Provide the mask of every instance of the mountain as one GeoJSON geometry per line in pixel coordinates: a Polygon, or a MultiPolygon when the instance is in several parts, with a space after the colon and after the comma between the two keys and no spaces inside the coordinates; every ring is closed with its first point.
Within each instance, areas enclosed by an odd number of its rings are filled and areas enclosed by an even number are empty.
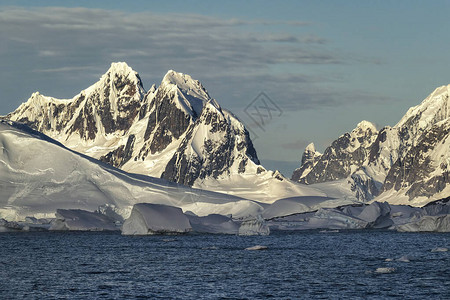
{"type": "Polygon", "coordinates": [[[280,173],[267,170],[260,164],[256,152],[246,128],[233,114],[220,106],[216,100],[212,98],[200,82],[188,75],[169,70],[158,87],[153,85],[149,91],[145,90],[138,74],[125,63],[112,63],[108,71],[94,84],[71,99],[61,100],[35,93],[17,109],[3,118],[26,124],[58,141],[68,148],[104,162],[128,172],[162,178],[185,185],[208,190],[217,190],[248,199],[266,202],[272,202],[280,198],[309,195],[326,196],[323,191],[296,184],[284,178],[280,173]]]}
{"type": "MultiPolygon", "coordinates": [[[[162,204],[180,208],[189,215],[198,215],[193,219],[200,217],[213,214],[230,215],[236,220],[258,217],[269,205],[226,194],[202,190],[171,182],[164,179],[129,173],[65,147],[60,143],[24,124],[0,119],[0,228],[5,221],[23,221],[26,217],[41,218],[55,218],[55,213],[60,216],[69,214],[76,219],[80,216],[93,214],[85,211],[96,211],[118,220],[123,220],[129,217],[134,205],[140,203],[162,204]],[[63,214],[62,210],[70,210],[63,214]]],[[[289,205],[292,201],[303,202],[295,208],[304,212],[326,207],[333,207],[354,204],[354,200],[341,197],[310,196],[304,197],[294,197],[285,202],[289,205]]],[[[289,211],[289,207],[278,204],[277,212],[289,211]]],[[[306,188],[318,194],[318,190],[306,188]]]]}
{"type": "Polygon", "coordinates": [[[363,163],[364,159],[367,155],[371,146],[375,139],[378,132],[373,124],[367,121],[362,121],[352,132],[343,134],[327,148],[323,154],[316,152],[312,143],[306,148],[302,158],[302,164],[300,168],[294,171],[293,180],[308,184],[323,182],[341,179],[348,177],[355,169],[360,167],[363,163]]]}
{"type": "Polygon", "coordinates": [[[94,159],[70,150],[58,142],[22,124],[0,119],[0,218],[11,220],[23,220],[27,215],[39,218],[53,218],[57,209],[81,209],[91,211],[99,209],[103,211],[110,210],[124,218],[128,217],[134,204],[139,203],[152,203],[176,206],[193,212],[200,216],[216,213],[225,215],[230,214],[237,218],[258,214],[263,208],[260,204],[234,196],[196,189],[157,178],[142,175],[130,174],[94,159]]]}
{"type": "Polygon", "coordinates": [[[439,87],[420,104],[409,109],[403,118],[393,127],[386,126],[378,132],[373,125],[366,121],[361,122],[351,133],[344,134],[331,144],[322,155],[316,152],[313,147],[308,146],[303,155],[301,166],[294,172],[292,179],[298,182],[312,184],[342,179],[347,179],[358,198],[365,201],[375,199],[379,201],[385,200],[391,203],[418,204],[425,204],[431,201],[447,197],[450,193],[450,140],[449,136],[450,128],[450,85],[439,87]]]}

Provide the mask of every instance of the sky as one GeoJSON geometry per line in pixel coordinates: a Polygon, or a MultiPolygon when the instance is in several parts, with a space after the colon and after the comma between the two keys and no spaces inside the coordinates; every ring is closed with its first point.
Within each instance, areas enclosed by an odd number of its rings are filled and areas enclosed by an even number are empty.
{"type": "Polygon", "coordinates": [[[98,80],[107,70],[112,62],[124,61],[139,73],[146,89],[159,84],[169,69],[188,74],[202,83],[212,97],[242,120],[249,130],[260,160],[266,168],[281,170],[288,178],[299,164],[304,148],[312,141],[320,152],[339,136],[352,130],[362,120],[372,121],[379,128],[395,125],[410,107],[418,104],[438,86],[450,84],[450,31],[450,1],[351,1],[69,1],[42,1],[2,0],[0,6],[0,116],[13,111],[35,91],[58,98],[71,98],[98,80]]]}

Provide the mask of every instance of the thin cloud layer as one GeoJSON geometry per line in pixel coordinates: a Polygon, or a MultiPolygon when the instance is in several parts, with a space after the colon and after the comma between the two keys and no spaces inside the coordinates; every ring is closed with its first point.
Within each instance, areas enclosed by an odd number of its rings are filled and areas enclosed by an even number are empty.
{"type": "Polygon", "coordinates": [[[339,55],[327,48],[328,40],[310,33],[313,24],[300,21],[288,21],[223,19],[200,15],[184,14],[157,14],[150,12],[132,13],[100,9],[51,7],[29,9],[21,8],[7,8],[0,10],[0,49],[2,65],[9,71],[8,76],[2,75],[0,87],[14,103],[1,107],[2,113],[7,113],[36,89],[50,92],[51,96],[68,98],[95,81],[113,61],[126,61],[139,72],[147,86],[158,82],[169,68],[190,74],[204,82],[206,87],[214,91],[213,97],[232,110],[244,109],[243,101],[250,100],[262,90],[269,92],[285,110],[301,110],[336,105],[337,91],[327,92],[315,87],[316,83],[326,83],[333,78],[315,78],[291,70],[297,66],[300,71],[302,66],[321,65],[337,65],[346,63],[339,55]],[[8,86],[18,81],[24,81],[30,90],[14,95],[8,86]],[[288,64],[290,72],[282,70],[288,64]]]}

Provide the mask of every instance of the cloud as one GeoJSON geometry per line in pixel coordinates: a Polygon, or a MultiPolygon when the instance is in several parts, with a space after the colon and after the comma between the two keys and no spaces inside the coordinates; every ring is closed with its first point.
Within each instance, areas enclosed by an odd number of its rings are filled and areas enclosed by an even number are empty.
{"type": "Polygon", "coordinates": [[[309,144],[309,142],[305,140],[301,139],[282,144],[283,149],[284,148],[301,151],[309,144]]]}
{"type": "Polygon", "coordinates": [[[51,96],[70,97],[93,83],[93,78],[100,77],[113,61],[125,61],[138,71],[147,86],[159,82],[167,70],[171,69],[190,74],[204,83],[224,107],[239,111],[245,107],[245,99],[251,100],[261,91],[266,91],[286,111],[304,110],[316,107],[333,106],[342,99],[337,91],[321,89],[317,86],[334,79],[301,74],[302,66],[343,65],[348,59],[327,47],[328,41],[324,38],[313,34],[310,29],[315,25],[301,21],[289,21],[226,19],[194,14],[157,14],[149,12],[133,13],[100,9],[80,8],[46,7],[29,9],[12,7],[0,9],[0,61],[9,73],[0,82],[0,90],[4,91],[18,81],[27,81],[26,89],[20,96],[6,95],[19,101],[36,90],[47,91],[51,96]],[[285,66],[289,66],[289,72],[281,71],[285,66]],[[36,78],[36,72],[46,76],[36,78]],[[302,30],[308,26],[308,32],[302,30]]]}
{"type": "Polygon", "coordinates": [[[110,61],[128,55],[133,57],[146,59],[151,58],[155,61],[188,61],[192,63],[214,63],[225,69],[235,68],[240,69],[248,66],[263,69],[269,65],[282,63],[305,64],[325,64],[339,62],[338,58],[315,49],[308,49],[308,43],[323,43],[326,39],[308,35],[295,35],[285,32],[275,33],[253,32],[248,28],[241,28],[247,25],[268,25],[281,24],[298,26],[296,22],[277,22],[261,20],[220,19],[202,15],[178,14],[129,13],[97,9],[48,7],[32,9],[14,8],[0,10],[0,35],[4,40],[19,39],[30,42],[37,56],[53,56],[57,53],[62,56],[80,56],[80,59],[88,59],[110,61]],[[271,41],[271,45],[264,44],[271,41]],[[281,44],[292,44],[287,46],[281,44]]]}
{"type": "Polygon", "coordinates": [[[34,72],[47,73],[67,72],[80,71],[91,71],[93,70],[98,71],[100,70],[96,67],[90,66],[71,66],[69,67],[53,68],[43,69],[39,69],[33,70],[34,72]]]}

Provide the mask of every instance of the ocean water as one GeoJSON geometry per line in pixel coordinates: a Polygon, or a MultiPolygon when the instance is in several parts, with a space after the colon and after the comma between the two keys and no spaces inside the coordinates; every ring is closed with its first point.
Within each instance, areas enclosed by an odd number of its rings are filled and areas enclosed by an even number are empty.
{"type": "Polygon", "coordinates": [[[450,234],[401,233],[386,231],[350,231],[332,232],[309,231],[290,233],[275,232],[269,236],[246,237],[219,235],[152,236],[134,237],[122,236],[117,233],[61,232],[0,233],[0,299],[133,299],[140,298],[159,299],[260,299],[275,298],[300,299],[341,298],[364,299],[376,298],[425,299],[450,299],[450,252],[431,252],[436,247],[450,247],[450,234]],[[255,245],[265,245],[269,249],[260,251],[247,251],[243,249],[255,245]],[[376,273],[377,268],[387,268],[388,273],[376,273]]]}

